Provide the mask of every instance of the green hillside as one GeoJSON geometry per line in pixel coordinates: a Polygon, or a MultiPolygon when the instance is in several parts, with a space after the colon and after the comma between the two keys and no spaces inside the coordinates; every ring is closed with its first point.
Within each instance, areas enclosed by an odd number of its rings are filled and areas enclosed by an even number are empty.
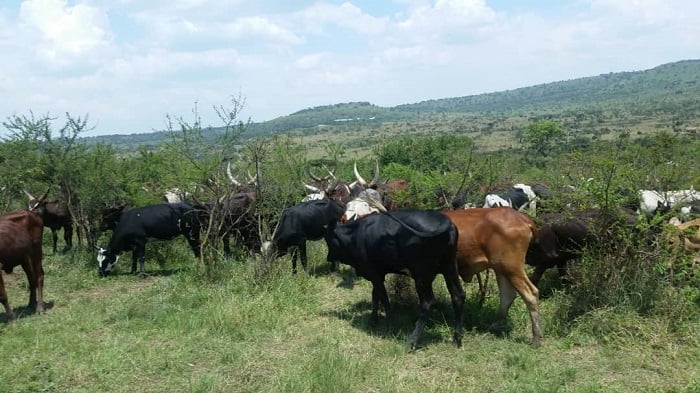
{"type": "MultiPolygon", "coordinates": [[[[244,136],[249,138],[279,134],[290,134],[306,137],[309,143],[321,145],[331,140],[351,150],[362,151],[379,140],[395,134],[416,134],[449,132],[469,135],[477,140],[482,139],[486,149],[507,148],[516,142],[518,133],[526,122],[546,118],[558,122],[575,138],[603,138],[612,131],[623,130],[630,131],[633,135],[661,129],[683,132],[695,132],[700,126],[700,60],[686,60],[662,65],[645,71],[610,73],[597,76],[549,83],[512,90],[461,97],[438,99],[390,107],[380,107],[367,102],[341,103],[305,109],[269,121],[249,124],[244,136]]],[[[146,134],[116,135],[85,138],[89,142],[110,143],[119,149],[130,150],[136,145],[154,148],[168,138],[165,132],[146,134]]]]}

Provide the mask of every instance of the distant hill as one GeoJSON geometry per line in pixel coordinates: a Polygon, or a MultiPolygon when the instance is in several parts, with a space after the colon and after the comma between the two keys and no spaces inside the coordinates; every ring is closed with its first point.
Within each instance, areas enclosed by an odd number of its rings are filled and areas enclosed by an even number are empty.
{"type": "MultiPolygon", "coordinates": [[[[253,137],[286,134],[303,135],[313,142],[315,135],[320,142],[330,135],[346,144],[348,148],[360,150],[366,147],[368,134],[374,141],[386,134],[450,132],[469,134],[476,138],[501,133],[500,142],[490,148],[506,148],[523,123],[543,118],[553,119],[577,135],[599,137],[617,129],[633,130],[642,133],[657,129],[669,129],[694,132],[700,127],[700,60],[683,60],[642,71],[613,73],[543,84],[511,90],[461,97],[437,99],[391,107],[380,107],[367,102],[342,103],[305,109],[268,121],[248,125],[245,137],[253,137]]],[[[119,149],[132,150],[135,145],[145,145],[152,149],[168,138],[166,133],[158,132],[146,134],[101,136],[85,138],[88,143],[100,142],[112,144],[119,149]]]]}

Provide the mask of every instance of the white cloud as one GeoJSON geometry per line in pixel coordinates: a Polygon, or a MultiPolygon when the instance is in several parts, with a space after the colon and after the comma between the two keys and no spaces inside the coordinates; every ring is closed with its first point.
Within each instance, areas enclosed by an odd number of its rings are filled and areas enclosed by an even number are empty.
{"type": "Polygon", "coordinates": [[[94,133],[145,131],[163,127],[165,113],[187,116],[196,99],[207,123],[207,109],[240,92],[247,100],[246,115],[260,122],[307,107],[351,101],[368,101],[380,105],[395,105],[428,99],[468,95],[609,72],[641,69],[680,59],[695,58],[700,51],[700,25],[693,20],[700,12],[700,2],[673,0],[570,0],[554,14],[530,7],[521,12],[481,0],[396,0],[389,5],[366,0],[340,2],[327,0],[301,0],[297,2],[186,0],[25,0],[20,7],[0,1],[0,53],[8,54],[0,64],[0,96],[12,98],[0,100],[0,118],[14,112],[90,114],[90,119],[100,125],[94,133]]]}
{"type": "Polygon", "coordinates": [[[247,17],[241,18],[226,26],[226,31],[232,38],[255,37],[271,40],[275,42],[291,45],[297,45],[303,43],[303,40],[293,32],[279,25],[264,17],[247,17]]]}
{"type": "Polygon", "coordinates": [[[74,55],[80,55],[97,47],[107,44],[109,37],[109,30],[106,15],[98,9],[85,4],[78,4],[72,7],[68,5],[66,0],[26,0],[20,5],[20,20],[27,25],[39,31],[44,39],[41,48],[43,53],[51,59],[56,59],[65,54],[74,55]]]}

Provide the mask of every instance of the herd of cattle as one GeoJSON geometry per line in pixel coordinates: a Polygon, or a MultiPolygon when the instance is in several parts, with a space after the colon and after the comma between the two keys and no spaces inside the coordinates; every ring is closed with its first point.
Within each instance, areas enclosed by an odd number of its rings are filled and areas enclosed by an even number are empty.
{"type": "MultiPolygon", "coordinates": [[[[373,284],[371,322],[377,322],[380,305],[384,308],[387,322],[393,317],[384,283],[386,274],[406,274],[413,278],[420,305],[419,319],[409,340],[411,348],[415,348],[427,321],[429,311],[435,300],[432,285],[437,274],[443,274],[454,309],[455,319],[453,342],[460,346],[465,294],[460,279],[466,283],[485,269],[494,270],[500,297],[499,316],[505,317],[515,297],[520,294],[530,314],[533,346],[540,346],[542,335],[538,305],[538,284],[546,269],[557,267],[561,280],[567,280],[567,262],[580,256],[585,247],[600,239],[601,229],[616,224],[634,227],[640,215],[650,215],[672,209],[688,217],[697,212],[700,194],[693,189],[663,193],[641,190],[635,211],[621,206],[613,215],[599,209],[537,214],[538,226],[533,219],[537,202],[550,198],[549,192],[545,186],[519,184],[499,190],[488,190],[481,208],[464,208],[465,202],[456,197],[451,210],[425,210],[408,208],[395,197],[395,192],[408,189],[408,183],[403,180],[380,182],[378,167],[373,179],[368,183],[354,166],[355,181],[350,183],[338,181],[331,170],[325,178],[312,175],[313,182],[304,185],[308,196],[282,213],[271,240],[265,241],[256,233],[254,219],[248,216],[250,204],[256,199],[253,177],[247,185],[236,181],[227,170],[232,184],[238,191],[218,200],[217,204],[185,203],[172,192],[167,203],[128,209],[122,206],[103,211],[102,229],[113,230],[109,244],[97,252],[98,272],[102,277],[112,271],[123,252],[132,251],[132,272],[145,276],[145,247],[148,239],[172,239],[181,235],[186,238],[195,256],[200,257],[200,235],[209,212],[217,206],[226,212],[214,227],[224,239],[225,253],[230,253],[229,237],[234,237],[239,244],[266,257],[275,258],[291,252],[292,270],[296,272],[298,254],[303,268],[307,269],[306,242],[324,239],[328,249],[327,260],[336,266],[339,262],[353,267],[355,272],[373,284]],[[535,269],[530,277],[526,276],[525,263],[535,269]]],[[[56,252],[57,230],[63,227],[67,248],[71,247],[71,223],[64,204],[56,200],[47,202],[45,194],[38,199],[25,191],[29,200],[28,209],[4,214],[0,218],[0,267],[8,274],[17,266],[23,267],[29,281],[30,297],[29,307],[39,313],[43,311],[42,231],[44,226],[52,229],[54,253],[56,252]]],[[[700,251],[700,219],[683,222],[677,218],[674,223],[684,235],[679,244],[689,251],[700,251]]],[[[0,295],[8,320],[15,319],[0,274],[0,295]]]]}

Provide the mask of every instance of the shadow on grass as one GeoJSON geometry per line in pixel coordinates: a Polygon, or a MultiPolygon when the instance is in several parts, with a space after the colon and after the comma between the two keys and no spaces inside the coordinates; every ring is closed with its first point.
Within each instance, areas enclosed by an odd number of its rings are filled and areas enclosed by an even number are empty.
{"type": "MultiPolygon", "coordinates": [[[[384,314],[380,311],[379,321],[374,325],[370,321],[372,306],[371,301],[363,300],[357,302],[347,309],[324,312],[323,316],[336,318],[350,323],[354,328],[385,339],[391,339],[407,343],[408,337],[415,327],[415,323],[418,318],[418,302],[412,303],[403,301],[390,303],[393,315],[393,322],[388,324],[384,314]]],[[[496,309],[479,306],[478,298],[465,300],[463,327],[462,333],[473,331],[492,334],[499,337],[506,337],[512,330],[512,325],[509,321],[498,318],[496,309]]],[[[427,325],[418,342],[418,349],[451,339],[454,326],[454,312],[451,302],[447,301],[437,301],[431,309],[427,325]],[[432,329],[436,324],[444,325],[445,329],[432,329]],[[450,332],[448,337],[443,334],[446,328],[450,332]]]]}
{"type": "MultiPolygon", "coordinates": [[[[176,275],[188,269],[181,267],[176,268],[166,269],[160,269],[152,271],[145,271],[145,278],[152,277],[167,277],[176,275]]],[[[111,276],[116,277],[139,277],[139,273],[134,273],[123,271],[118,272],[111,272],[104,278],[107,278],[111,276]]]]}
{"type": "MultiPolygon", "coordinates": [[[[42,315],[36,313],[34,309],[29,307],[26,305],[24,306],[20,306],[13,308],[13,310],[18,320],[29,317],[35,315],[42,315]]],[[[44,313],[53,308],[55,303],[52,301],[45,301],[44,304],[44,313]]],[[[9,323],[9,320],[6,313],[3,312],[0,316],[0,323],[6,324],[9,323]]],[[[1,310],[4,311],[4,308],[1,310]]]]}

